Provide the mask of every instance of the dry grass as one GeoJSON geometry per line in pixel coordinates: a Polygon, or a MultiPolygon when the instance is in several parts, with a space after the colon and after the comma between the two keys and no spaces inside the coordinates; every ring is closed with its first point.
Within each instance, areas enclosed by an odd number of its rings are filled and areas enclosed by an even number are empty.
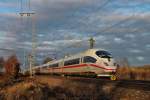
{"type": "Polygon", "coordinates": [[[0,91],[0,100],[123,100],[121,99],[128,100],[141,100],[141,94],[143,95],[142,98],[146,98],[142,100],[149,100],[149,94],[142,90],[137,90],[140,92],[136,93],[137,89],[132,89],[116,87],[118,86],[117,83],[109,83],[104,81],[96,82],[98,81],[92,82],[94,81],[90,82],[68,80],[67,78],[58,78],[54,77],[38,76],[39,77],[35,77],[32,79],[24,79],[26,80],[15,84],[11,86],[7,86],[6,88],[2,88],[0,91]],[[136,95],[138,98],[135,98],[136,95]]]}
{"type": "MultiPolygon", "coordinates": [[[[119,87],[119,83],[106,83],[105,81],[97,82],[89,82],[68,80],[67,78],[62,78],[43,76],[37,76],[32,79],[28,78],[25,78],[24,81],[19,82],[15,84],[9,85],[5,87],[0,88],[0,100],[141,100],[141,98],[145,98],[142,100],[149,100],[150,96],[150,92],[149,91],[139,90],[135,88],[129,88],[119,87]]],[[[118,68],[117,73],[118,78],[121,79],[125,79],[144,80],[150,80],[150,66],[145,66],[141,67],[122,67],[118,68]]],[[[2,76],[0,76],[0,87],[4,80],[5,81],[7,82],[7,78],[2,76]]]]}
{"type": "Polygon", "coordinates": [[[99,86],[96,84],[87,84],[80,82],[75,82],[69,81],[65,79],[59,79],[44,77],[39,77],[37,81],[36,78],[34,81],[30,82],[22,82],[17,84],[13,86],[11,86],[1,90],[0,93],[0,100],[80,100],[78,99],[85,100],[108,100],[109,96],[106,96],[103,92],[101,88],[101,86],[99,86]]]}
{"type": "Polygon", "coordinates": [[[126,79],[141,80],[150,80],[150,64],[149,66],[147,66],[149,65],[145,66],[131,67],[119,67],[117,71],[117,75],[118,79],[126,79]]]}

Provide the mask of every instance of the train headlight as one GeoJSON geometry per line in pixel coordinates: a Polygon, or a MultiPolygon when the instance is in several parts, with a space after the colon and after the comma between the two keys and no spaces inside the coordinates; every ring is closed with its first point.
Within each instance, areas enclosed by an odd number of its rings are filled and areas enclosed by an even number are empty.
{"type": "Polygon", "coordinates": [[[104,62],[105,67],[106,66],[109,66],[108,63],[104,62]]]}

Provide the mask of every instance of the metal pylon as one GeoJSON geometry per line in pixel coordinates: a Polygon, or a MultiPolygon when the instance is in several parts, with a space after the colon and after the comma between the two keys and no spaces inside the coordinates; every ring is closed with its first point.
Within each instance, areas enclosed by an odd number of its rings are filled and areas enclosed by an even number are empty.
{"type": "Polygon", "coordinates": [[[92,36],[89,40],[90,44],[90,49],[93,49],[94,45],[95,45],[95,41],[93,37],[92,36]]]}
{"type": "Polygon", "coordinates": [[[32,28],[31,26],[32,30],[32,50],[28,57],[29,57],[29,65],[30,69],[29,67],[30,71],[30,75],[32,76],[33,74],[32,69],[35,65],[35,56],[36,44],[36,40],[35,36],[36,38],[35,27],[35,15],[34,17],[35,13],[32,11],[30,11],[30,4],[30,0],[27,1],[29,1],[28,5],[28,9],[29,11],[23,11],[23,6],[22,8],[23,4],[22,0],[21,1],[21,12],[19,13],[21,17],[21,20],[23,16],[25,16],[31,19],[32,19],[32,28]]]}

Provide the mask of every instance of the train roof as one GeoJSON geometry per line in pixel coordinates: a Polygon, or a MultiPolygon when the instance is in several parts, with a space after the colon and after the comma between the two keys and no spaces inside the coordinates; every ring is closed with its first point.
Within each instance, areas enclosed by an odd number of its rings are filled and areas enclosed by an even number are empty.
{"type": "Polygon", "coordinates": [[[82,52],[72,55],[65,57],[61,59],[48,62],[47,64],[51,64],[59,62],[63,60],[67,60],[71,59],[75,58],[74,59],[79,57],[80,55],[80,57],[86,55],[84,54],[88,54],[101,50],[106,50],[104,49],[90,49],[86,50],[82,52]]]}

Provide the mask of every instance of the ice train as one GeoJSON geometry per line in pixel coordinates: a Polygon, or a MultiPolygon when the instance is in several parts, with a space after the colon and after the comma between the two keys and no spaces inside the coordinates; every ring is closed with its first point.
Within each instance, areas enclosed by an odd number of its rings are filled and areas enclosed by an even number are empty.
{"type": "Polygon", "coordinates": [[[116,80],[116,76],[115,75],[117,67],[117,65],[114,59],[111,54],[107,51],[103,49],[89,49],[81,53],[75,55],[69,56],[59,60],[55,60],[39,66],[34,67],[33,69],[35,73],[39,72],[41,73],[45,73],[65,75],[96,75],[98,77],[107,77],[111,79],[112,80],[116,80]]]}

